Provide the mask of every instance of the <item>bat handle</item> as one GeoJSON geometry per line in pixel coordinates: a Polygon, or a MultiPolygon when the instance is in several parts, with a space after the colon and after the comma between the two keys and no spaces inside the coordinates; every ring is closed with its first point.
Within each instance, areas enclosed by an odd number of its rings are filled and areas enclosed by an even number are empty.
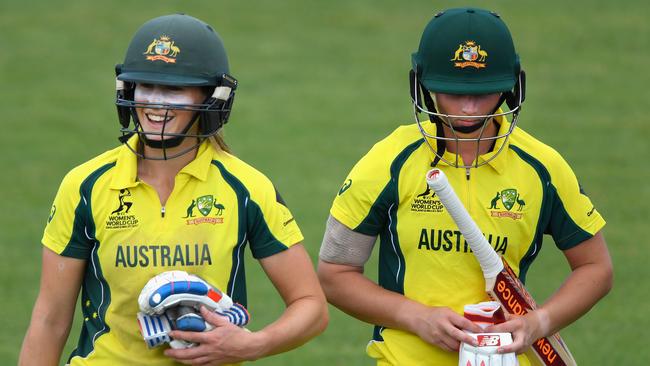
{"type": "Polygon", "coordinates": [[[457,196],[444,173],[438,169],[432,169],[426,174],[427,183],[431,189],[435,191],[438,197],[458,227],[479,262],[485,278],[494,278],[497,274],[503,270],[504,266],[500,257],[488,243],[480,229],[471,217],[457,196]]]}

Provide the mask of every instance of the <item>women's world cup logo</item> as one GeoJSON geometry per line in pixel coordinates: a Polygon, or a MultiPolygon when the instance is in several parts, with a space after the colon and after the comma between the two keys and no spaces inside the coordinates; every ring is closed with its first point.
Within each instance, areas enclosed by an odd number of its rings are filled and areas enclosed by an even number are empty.
{"type": "Polygon", "coordinates": [[[462,68],[469,67],[474,67],[478,69],[486,67],[486,61],[488,54],[485,50],[481,49],[481,46],[473,41],[469,40],[460,44],[454,53],[454,57],[449,61],[454,61],[454,67],[462,68]]]}
{"type": "Polygon", "coordinates": [[[155,61],[159,60],[163,61],[167,63],[176,63],[176,57],[180,52],[180,48],[174,44],[174,41],[169,37],[164,35],[159,38],[155,38],[148,46],[144,54],[147,55],[146,59],[150,61],[155,61]]]}

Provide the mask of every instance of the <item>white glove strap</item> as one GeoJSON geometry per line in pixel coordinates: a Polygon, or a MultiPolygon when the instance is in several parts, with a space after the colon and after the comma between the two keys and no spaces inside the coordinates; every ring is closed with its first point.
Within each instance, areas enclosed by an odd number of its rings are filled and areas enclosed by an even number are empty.
{"type": "Polygon", "coordinates": [[[141,333],[149,349],[171,341],[171,339],[168,334],[172,330],[171,325],[168,319],[165,315],[157,316],[151,316],[138,311],[137,318],[141,333]]]}

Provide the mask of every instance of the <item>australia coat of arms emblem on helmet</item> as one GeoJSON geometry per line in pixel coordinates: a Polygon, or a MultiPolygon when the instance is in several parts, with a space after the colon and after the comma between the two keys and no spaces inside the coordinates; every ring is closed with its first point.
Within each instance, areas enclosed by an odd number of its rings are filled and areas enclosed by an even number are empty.
{"type": "Polygon", "coordinates": [[[180,48],[176,46],[173,40],[169,36],[163,35],[159,38],[155,38],[148,46],[144,54],[147,55],[146,59],[150,61],[155,61],[159,60],[163,61],[167,63],[176,63],[176,57],[180,52],[180,48]]]}
{"type": "Polygon", "coordinates": [[[455,61],[454,66],[459,68],[474,67],[478,69],[486,67],[486,61],[488,54],[485,50],[481,49],[481,46],[474,41],[469,40],[460,44],[454,53],[454,57],[449,61],[455,61]]]}

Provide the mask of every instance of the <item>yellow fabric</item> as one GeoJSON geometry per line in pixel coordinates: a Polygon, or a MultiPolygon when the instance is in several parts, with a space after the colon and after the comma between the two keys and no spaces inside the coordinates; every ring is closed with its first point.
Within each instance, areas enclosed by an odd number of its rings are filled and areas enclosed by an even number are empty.
{"type": "MultiPolygon", "coordinates": [[[[447,306],[462,315],[463,305],[487,300],[483,276],[478,263],[452,220],[436,196],[427,187],[425,176],[435,156],[425,142],[416,125],[401,126],[373,147],[352,169],[334,201],[330,212],[334,218],[355,231],[380,237],[379,284],[418,302],[432,306],[447,306]]],[[[460,199],[496,251],[504,256],[515,272],[521,275],[522,265],[525,272],[541,247],[542,233],[549,231],[560,249],[568,249],[596,233],[606,224],[586,195],[582,194],[576,178],[569,166],[556,151],[516,127],[500,154],[486,165],[468,170],[449,166],[441,161],[438,165],[445,173],[460,199]]],[[[447,353],[422,341],[414,335],[398,330],[376,328],[375,337],[366,350],[371,357],[396,365],[417,365],[422,363],[440,365],[457,365],[457,355],[447,353]]],[[[499,134],[505,133],[511,125],[501,117],[499,134]]],[[[426,122],[427,133],[435,135],[435,125],[426,122]]],[[[456,155],[446,152],[444,158],[453,162],[456,155]]],[[[495,145],[494,152],[505,142],[501,139],[495,145]]],[[[478,158],[482,161],[492,156],[492,152],[478,158]]],[[[435,147],[435,141],[429,141],[435,147]]]]}
{"type": "Polygon", "coordinates": [[[54,201],[53,214],[45,229],[42,244],[59,254],[84,259],[89,263],[82,290],[82,311],[85,319],[78,349],[83,354],[72,357],[71,365],[172,365],[171,360],[162,354],[163,346],[149,351],[139,333],[136,315],[138,309],[137,298],[145,283],[156,274],[171,270],[182,270],[198,275],[245,305],[246,300],[243,264],[244,244],[248,243],[255,258],[262,258],[280,252],[304,239],[289,210],[285,207],[268,178],[237,158],[225,152],[214,150],[208,142],[200,147],[196,158],[176,176],[174,189],[164,207],[164,214],[156,191],[150,186],[136,179],[137,157],[124,146],[109,151],[72,170],[64,179],[54,201]]]}

